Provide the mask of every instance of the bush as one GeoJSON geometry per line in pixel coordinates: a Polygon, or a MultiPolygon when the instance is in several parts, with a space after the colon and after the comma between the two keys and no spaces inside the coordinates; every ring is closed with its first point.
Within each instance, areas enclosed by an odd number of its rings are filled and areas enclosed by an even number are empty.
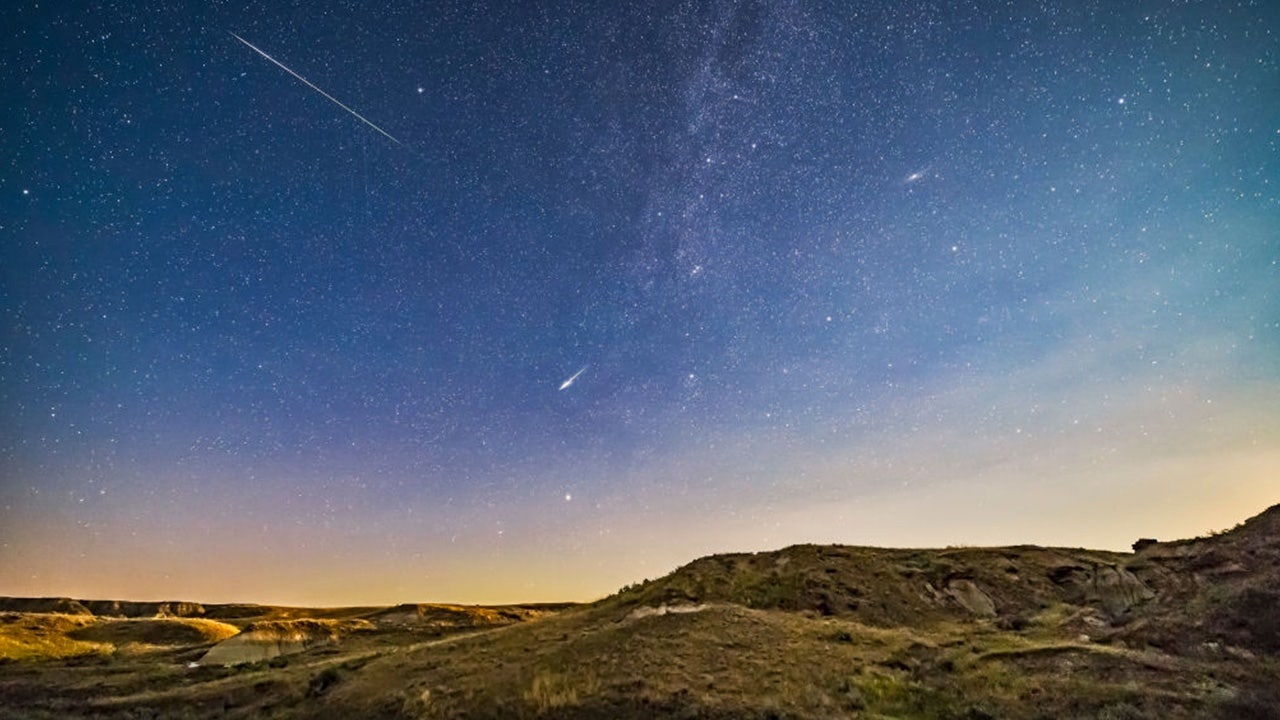
{"type": "Polygon", "coordinates": [[[1247,588],[1237,596],[1222,603],[1223,607],[1216,613],[1216,623],[1227,635],[1241,635],[1235,640],[1254,650],[1270,654],[1280,652],[1280,591],[1247,588]]]}
{"type": "Polygon", "coordinates": [[[1259,683],[1250,687],[1242,688],[1230,698],[1219,705],[1217,717],[1223,720],[1274,720],[1280,716],[1280,689],[1272,684],[1259,683]]]}
{"type": "Polygon", "coordinates": [[[311,679],[307,693],[308,697],[315,697],[323,694],[340,680],[340,675],[336,668],[329,667],[322,671],[311,679]]]}
{"type": "Polygon", "coordinates": [[[1026,616],[1019,614],[997,618],[996,625],[1000,630],[1019,632],[1029,627],[1030,621],[1026,616]]]}

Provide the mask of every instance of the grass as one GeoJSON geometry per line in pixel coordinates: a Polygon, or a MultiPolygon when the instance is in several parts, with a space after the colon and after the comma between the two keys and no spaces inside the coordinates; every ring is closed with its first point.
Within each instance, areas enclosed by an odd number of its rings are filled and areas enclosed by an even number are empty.
{"type": "MultiPolygon", "coordinates": [[[[367,609],[212,608],[211,615],[277,638],[296,632],[339,636],[334,643],[237,668],[186,667],[202,646],[149,644],[136,656],[124,651],[130,642],[208,642],[226,629],[219,623],[106,620],[80,616],[4,616],[0,640],[43,663],[11,663],[0,670],[0,718],[127,716],[145,711],[174,717],[336,717],[440,719],[561,718],[568,720],[637,720],[641,718],[935,720],[1085,720],[1184,720],[1277,717],[1275,647],[1267,643],[1278,625],[1275,532],[1244,536],[1251,576],[1211,575],[1222,563],[1203,564],[1187,554],[1149,552],[1129,567],[1160,594],[1122,619],[1112,620],[1078,583],[1055,580],[1064,570],[1125,562],[1115,554],[1024,546],[990,549],[884,551],[866,548],[799,546],[777,552],[710,557],[596,603],[549,614],[529,605],[498,608],[414,605],[367,609]],[[971,581],[993,597],[1000,617],[981,619],[949,599],[945,590],[956,580],[971,581]],[[663,604],[701,607],[698,612],[644,613],[663,604]]],[[[1218,550],[1230,562],[1235,559],[1232,533],[1218,550]]]]}
{"type": "Polygon", "coordinates": [[[72,634],[93,624],[94,620],[91,616],[54,614],[34,614],[4,613],[0,616],[0,658],[12,661],[30,661],[60,659],[89,655],[107,655],[115,649],[111,643],[89,640],[75,639],[72,634]]]}
{"type": "Polygon", "coordinates": [[[155,646],[195,645],[218,642],[241,632],[236,626],[218,621],[199,618],[157,618],[153,619],[102,619],[70,633],[74,639],[110,644],[118,646],[133,643],[155,646]]]}
{"type": "Polygon", "coordinates": [[[136,655],[160,651],[170,648],[212,644],[237,634],[239,630],[231,624],[198,618],[164,618],[142,619],[101,618],[90,615],[68,615],[53,613],[2,613],[0,617],[0,659],[25,662],[62,659],[89,656],[136,655]]]}
{"type": "MultiPolygon", "coordinates": [[[[1208,706],[1198,696],[1223,697],[1222,685],[1197,687],[1184,679],[1198,672],[1189,664],[1146,663],[1147,653],[1074,641],[1072,633],[1054,635],[1051,619],[1071,623],[1067,609],[1049,608],[1023,632],[1004,631],[992,623],[943,622],[920,628],[883,627],[815,614],[717,604],[697,613],[634,617],[607,607],[578,609],[541,621],[432,641],[417,640],[403,628],[358,633],[323,651],[309,650],[275,666],[263,663],[235,670],[187,669],[175,654],[167,665],[142,658],[63,671],[54,665],[31,676],[30,696],[94,697],[89,707],[108,713],[142,706],[203,719],[226,712],[247,717],[260,712],[290,717],[290,706],[324,708],[326,713],[365,717],[579,718],[704,717],[783,718],[854,717],[883,720],[976,720],[993,717],[1034,720],[1036,707],[1054,708],[1053,717],[1128,720],[1145,717],[1205,718],[1208,706]],[[1168,708],[1192,708],[1199,714],[1161,713],[1168,708]]],[[[1233,707],[1251,711],[1264,701],[1257,693],[1232,696],[1233,707]]],[[[90,626],[91,618],[60,619],[64,637],[90,626]]],[[[104,624],[96,638],[124,630],[104,624]]]]}
{"type": "Polygon", "coordinates": [[[577,673],[556,672],[544,669],[537,672],[523,697],[540,716],[551,711],[578,705],[599,692],[600,684],[598,678],[591,672],[577,673]]]}
{"type": "Polygon", "coordinates": [[[322,638],[336,639],[344,634],[375,629],[371,621],[360,619],[298,618],[300,619],[279,619],[258,621],[245,626],[243,633],[263,639],[293,639],[322,638]]]}

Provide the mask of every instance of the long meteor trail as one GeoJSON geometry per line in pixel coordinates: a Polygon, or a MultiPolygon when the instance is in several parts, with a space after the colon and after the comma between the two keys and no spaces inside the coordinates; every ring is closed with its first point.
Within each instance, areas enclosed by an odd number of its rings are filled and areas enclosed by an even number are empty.
{"type": "Polygon", "coordinates": [[[400,141],[372,122],[351,108],[341,102],[259,48],[233,32],[228,31],[233,37],[288,73],[306,85],[351,114],[367,125],[394,142],[398,145],[403,145],[400,141]]]}
{"type": "Polygon", "coordinates": [[[559,386],[559,390],[562,391],[572,386],[576,379],[584,373],[588,366],[583,366],[582,368],[566,380],[559,386]]]}

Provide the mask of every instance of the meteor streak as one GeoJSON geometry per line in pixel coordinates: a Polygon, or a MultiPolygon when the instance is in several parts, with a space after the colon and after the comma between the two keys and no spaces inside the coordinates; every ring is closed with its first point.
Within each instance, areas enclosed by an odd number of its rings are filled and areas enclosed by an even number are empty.
{"type": "Polygon", "coordinates": [[[566,380],[559,386],[559,390],[562,391],[570,387],[574,382],[587,368],[587,366],[583,366],[582,368],[566,380]]]}
{"type": "Polygon", "coordinates": [[[306,85],[351,114],[367,125],[394,142],[398,145],[402,145],[401,142],[354,110],[341,102],[268,54],[233,32],[228,31],[233,37],[288,73],[306,85]]]}

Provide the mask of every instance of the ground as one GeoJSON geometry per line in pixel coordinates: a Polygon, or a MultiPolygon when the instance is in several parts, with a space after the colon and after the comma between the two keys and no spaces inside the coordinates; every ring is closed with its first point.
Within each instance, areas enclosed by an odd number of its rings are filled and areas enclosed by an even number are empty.
{"type": "Polygon", "coordinates": [[[323,609],[92,602],[57,599],[0,599],[0,718],[327,718],[922,718],[977,720],[983,718],[1241,718],[1280,718],[1280,590],[1280,512],[1277,506],[1227,533],[1192,540],[1142,544],[1135,554],[1034,547],[893,550],[839,546],[796,546],[774,552],[703,557],[658,580],[641,582],[596,603],[486,607],[442,605],[323,609]]]}

